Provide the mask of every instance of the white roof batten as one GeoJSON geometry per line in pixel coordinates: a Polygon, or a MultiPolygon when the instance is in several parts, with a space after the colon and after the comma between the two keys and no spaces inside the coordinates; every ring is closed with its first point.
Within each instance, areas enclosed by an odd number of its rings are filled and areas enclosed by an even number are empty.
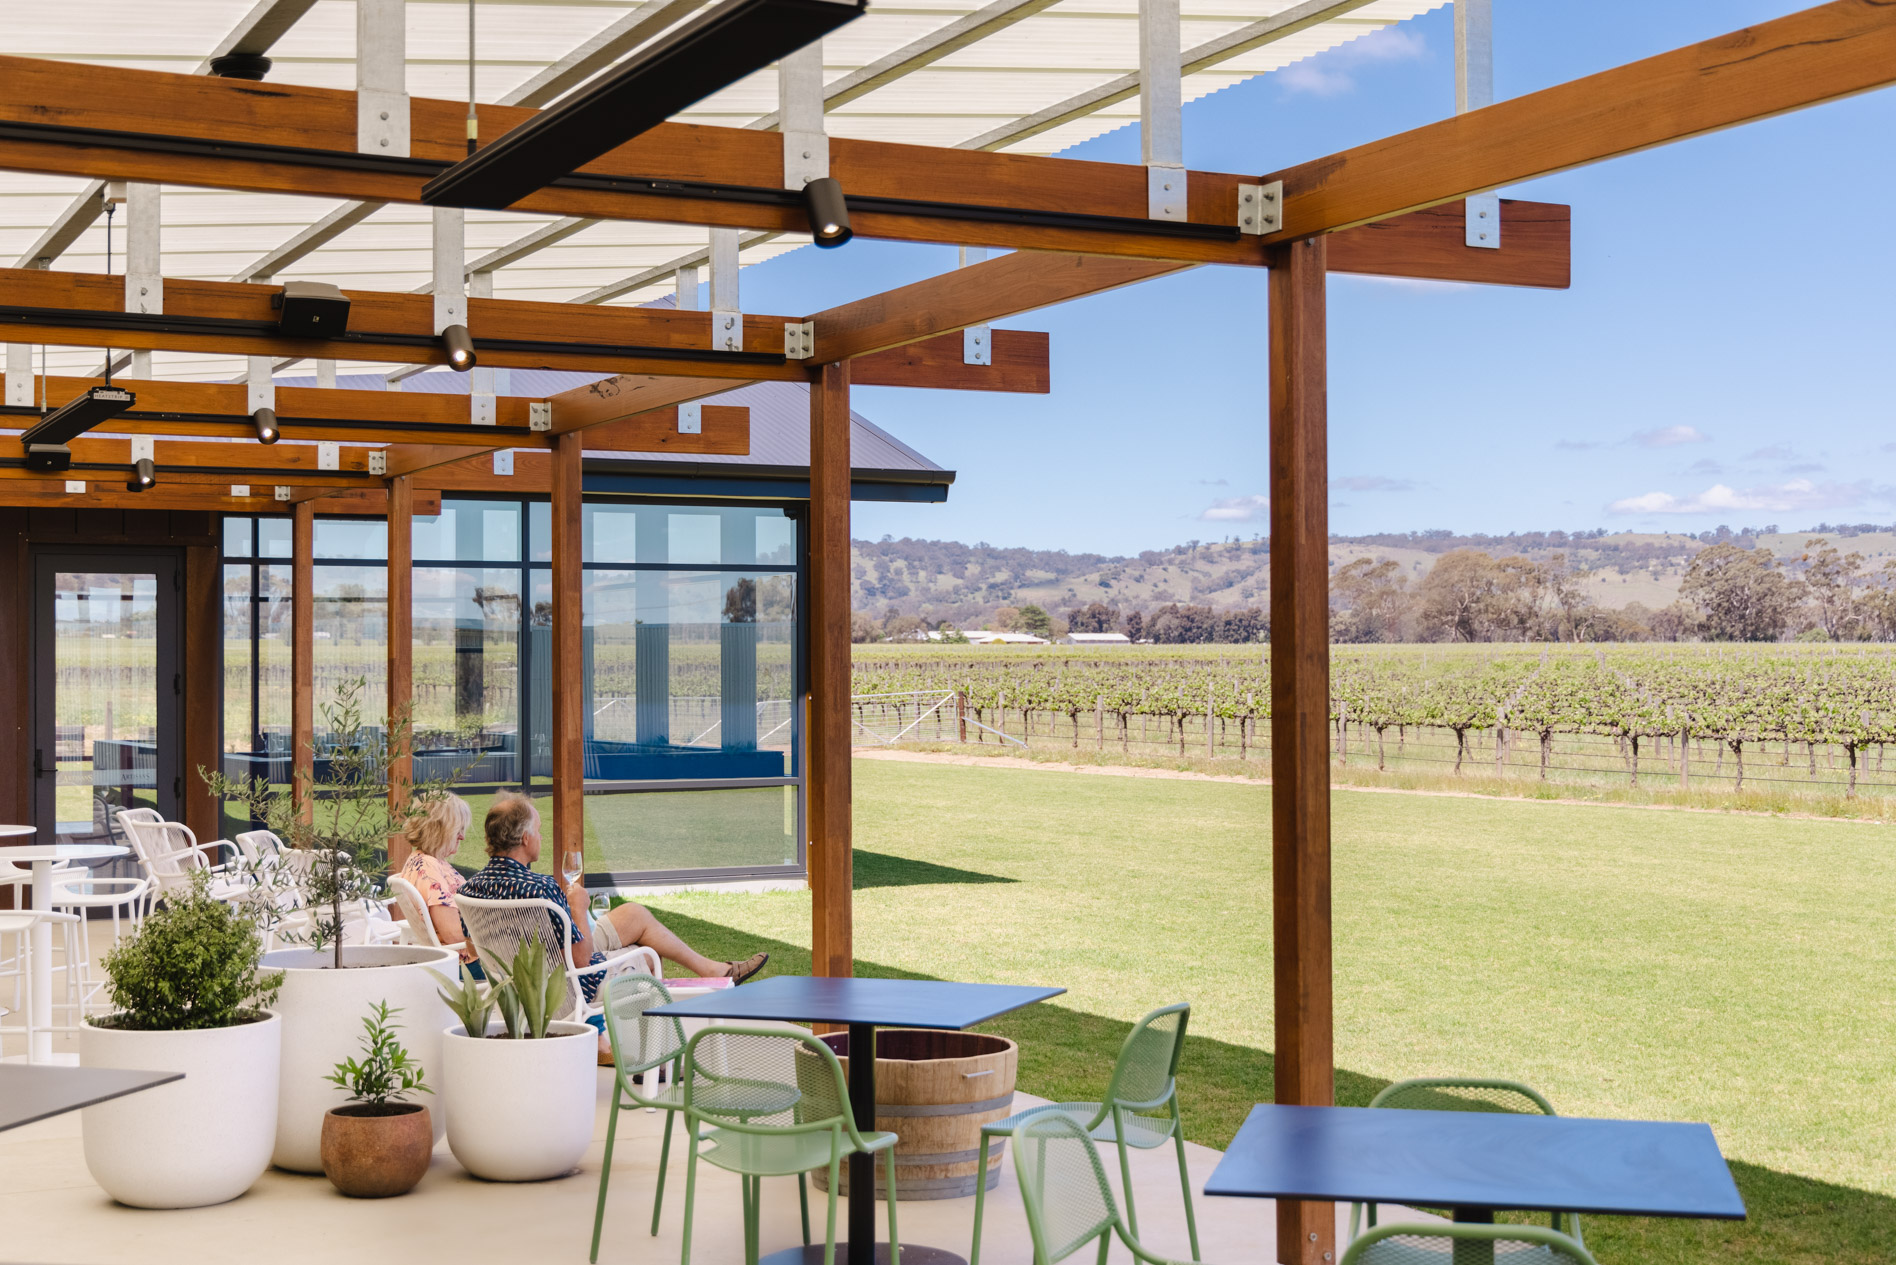
{"type": "MultiPolygon", "coordinates": [[[[879,6],[823,42],[823,132],[832,137],[1051,154],[1133,122],[1138,118],[1140,0],[928,0],[914,5],[879,6]]],[[[269,81],[340,89],[357,85],[356,4],[334,0],[208,0],[154,6],[147,0],[7,0],[9,53],[177,72],[204,68],[208,53],[255,53],[269,47],[269,81]]],[[[170,187],[163,202],[165,262],[176,279],[324,280],[351,289],[411,292],[432,283],[431,216],[425,208],[170,187]]],[[[704,227],[481,211],[468,213],[465,273],[494,272],[499,297],[638,304],[671,295],[680,270],[709,263],[704,227]]],[[[482,100],[538,106],[573,90],[711,0],[479,0],[481,45],[477,68],[482,100]]],[[[1446,0],[1180,0],[1181,96],[1187,102],[1441,6],[1446,0]]],[[[97,195],[72,212],[89,181],[0,171],[0,249],[7,260],[62,252],[64,268],[103,272],[101,226],[91,222],[97,195]]],[[[462,22],[437,20],[451,4],[411,3],[403,29],[405,93],[460,102],[467,89],[467,46],[462,22]]],[[[771,66],[678,115],[680,122],[773,130],[781,107],[777,70],[771,66]]],[[[242,356],[159,351],[152,369],[160,377],[232,379],[243,371],[242,356]]],[[[743,264],[759,262],[808,242],[806,233],[746,232],[738,240],[743,264]]],[[[96,372],[98,352],[55,348],[48,359],[55,373],[96,372]]],[[[369,365],[344,362],[341,373],[361,373],[369,365]]]]}

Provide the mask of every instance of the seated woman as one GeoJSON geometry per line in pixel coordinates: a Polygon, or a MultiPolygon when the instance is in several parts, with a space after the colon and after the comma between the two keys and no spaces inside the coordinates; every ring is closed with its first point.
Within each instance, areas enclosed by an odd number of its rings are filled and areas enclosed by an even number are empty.
{"type": "MultiPolygon", "coordinates": [[[[717,962],[696,952],[641,905],[625,902],[592,924],[573,916],[573,910],[587,908],[587,894],[581,882],[563,890],[556,878],[529,869],[542,853],[539,814],[531,799],[516,793],[497,796],[484,821],[489,864],[461,886],[462,894],[481,899],[544,899],[564,908],[572,925],[571,960],[576,967],[604,962],[610,950],[643,946],[701,978],[728,977],[737,985],[755,976],[768,961],[768,953],[760,952],[738,962],[717,962]]],[[[588,1002],[594,1001],[599,985],[599,975],[583,978],[582,987],[588,1002]]],[[[601,1032],[601,1060],[610,1060],[610,1050],[601,1032]]]]}
{"type": "Polygon", "coordinates": [[[433,799],[426,814],[411,820],[404,833],[411,850],[399,874],[414,887],[421,897],[436,936],[443,946],[458,947],[461,963],[475,964],[475,954],[468,945],[453,899],[466,880],[449,862],[464,840],[471,818],[471,808],[463,798],[445,793],[433,799]]]}

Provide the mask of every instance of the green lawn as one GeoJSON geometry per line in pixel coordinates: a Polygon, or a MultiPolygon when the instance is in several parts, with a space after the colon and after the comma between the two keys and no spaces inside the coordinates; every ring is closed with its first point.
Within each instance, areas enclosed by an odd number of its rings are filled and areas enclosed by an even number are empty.
{"type": "MultiPolygon", "coordinates": [[[[1852,823],[1339,791],[1334,802],[1338,1101],[1360,1105],[1392,1078],[1443,1072],[1513,1076],[1537,1085],[1567,1114],[1710,1121],[1732,1160],[1753,1216],[1743,1225],[1591,1218],[1587,1238],[1603,1262],[1882,1262],[1896,1257],[1896,1053],[1891,912],[1896,906],[1896,829],[1852,823]]],[[[1021,1088],[1054,1097],[1096,1096],[1129,1021],[1149,1008],[1185,997],[1195,1005],[1182,1089],[1190,1138],[1220,1147],[1271,1086],[1269,788],[1247,785],[857,761],[857,952],[862,972],[1066,985],[1067,996],[992,1025],[1022,1041],[1021,1088]]],[[[668,921],[706,952],[727,957],[769,946],[780,970],[807,971],[808,895],[683,893],[658,902],[668,921]]]]}

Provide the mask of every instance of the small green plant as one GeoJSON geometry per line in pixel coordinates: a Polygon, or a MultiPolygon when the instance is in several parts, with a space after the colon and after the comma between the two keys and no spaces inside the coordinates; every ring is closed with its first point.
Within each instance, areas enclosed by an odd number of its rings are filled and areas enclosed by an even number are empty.
{"type": "Polygon", "coordinates": [[[93,1020],[99,1026],[142,1031],[175,1031],[226,1027],[262,1019],[261,1011],[273,1004],[284,977],[281,972],[259,974],[262,944],[256,925],[240,910],[209,895],[209,873],[201,870],[194,873],[190,890],[168,893],[164,906],[145,919],[138,932],[109,951],[102,960],[115,1013],[93,1020]]]}
{"type": "Polygon", "coordinates": [[[351,1058],[339,1063],[326,1079],[348,1091],[350,1101],[363,1103],[374,1114],[389,1114],[390,1103],[400,1104],[414,1092],[433,1093],[424,1082],[424,1069],[399,1042],[393,1033],[402,1025],[389,1022],[401,1008],[391,1008],[384,999],[363,1020],[365,1034],[362,1043],[364,1053],[361,1061],[351,1058]]]}
{"type": "Polygon", "coordinates": [[[511,962],[503,963],[497,956],[487,964],[486,970],[494,978],[493,1001],[500,1011],[510,1039],[540,1039],[545,1037],[548,1025],[561,998],[565,973],[558,954],[551,953],[536,934],[519,945],[511,962]]]}
{"type": "Polygon", "coordinates": [[[458,983],[429,968],[445,987],[437,990],[442,1000],[462,1022],[464,1030],[468,1035],[477,1038],[484,1035],[495,1003],[491,992],[466,964],[461,964],[458,983]]]}

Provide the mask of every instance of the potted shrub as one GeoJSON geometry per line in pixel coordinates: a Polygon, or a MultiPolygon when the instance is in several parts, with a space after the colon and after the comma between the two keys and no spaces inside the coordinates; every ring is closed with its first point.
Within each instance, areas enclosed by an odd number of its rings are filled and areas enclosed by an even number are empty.
{"type": "Polygon", "coordinates": [[[327,1079],[348,1093],[349,1102],[326,1112],[319,1141],[324,1172],[343,1195],[376,1198],[406,1194],[427,1171],[435,1139],[427,1106],[405,1100],[413,1093],[433,1093],[424,1082],[424,1070],[395,1037],[391,1019],[397,1010],[380,1001],[363,1020],[362,1061],[351,1058],[337,1065],[327,1079]]]}
{"type": "MultiPolygon", "coordinates": [[[[239,801],[297,851],[297,862],[255,870],[252,915],[296,945],[264,954],[264,965],[285,976],[276,1009],[284,1024],[274,1164],[282,1169],[322,1174],[321,1138],[326,1112],[347,1102],[346,1090],[327,1079],[331,1069],[354,1054],[352,1034],[359,1019],[379,1000],[410,1016],[414,1058],[425,1067],[439,1067],[441,1031],[453,1018],[436,994],[430,968],[453,967],[455,951],[415,945],[344,945],[351,913],[382,895],[387,838],[426,810],[429,797],[443,793],[455,775],[415,785],[403,811],[391,815],[386,797],[389,762],[413,751],[412,707],[399,709],[384,731],[363,724],[360,703],[365,680],[346,681],[322,711],[328,738],[319,778],[303,773],[293,794],[260,779],[241,780],[199,769],[213,794],[239,801]],[[313,810],[305,815],[298,801],[307,801],[313,810]]],[[[441,1139],[444,1121],[430,1112],[434,1142],[441,1139]]]]}
{"type": "Polygon", "coordinates": [[[587,1024],[548,1019],[561,993],[564,973],[557,949],[550,951],[535,937],[520,944],[511,964],[483,959],[494,986],[486,991],[467,974],[440,997],[463,1021],[447,1029],[442,1042],[441,1093],[449,1146],[456,1159],[474,1176],[497,1181],[531,1181],[563,1176],[575,1171],[593,1136],[597,1077],[597,1030],[587,1024]]]}
{"type": "Polygon", "coordinates": [[[268,1167],[276,1130],[281,1021],[269,1010],[282,977],[259,970],[263,947],[256,926],[241,911],[208,895],[208,875],[199,871],[188,891],[174,890],[133,936],[117,945],[103,960],[113,1012],[90,1019],[80,1030],[81,1066],[183,1072],[185,1079],[92,1107],[82,1113],[83,1151],[91,1176],[114,1200],[141,1208],[180,1208],[222,1203],[242,1195],[268,1167]]]}

